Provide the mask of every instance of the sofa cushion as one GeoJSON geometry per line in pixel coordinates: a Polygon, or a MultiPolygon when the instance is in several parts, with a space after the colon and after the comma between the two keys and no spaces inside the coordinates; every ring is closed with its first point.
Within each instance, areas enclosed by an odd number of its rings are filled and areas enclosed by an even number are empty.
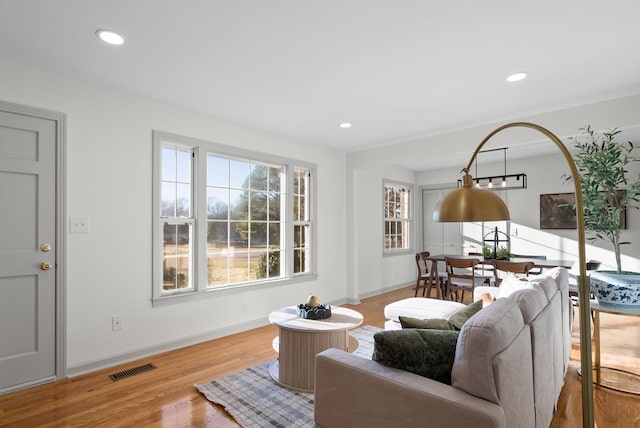
{"type": "Polygon", "coordinates": [[[413,328],[422,329],[449,330],[457,330],[449,320],[441,319],[420,319],[409,317],[399,316],[399,320],[401,325],[403,329],[409,329],[413,328]]]}
{"type": "Polygon", "coordinates": [[[451,315],[448,320],[456,329],[460,330],[469,318],[470,318],[478,312],[483,308],[483,300],[478,300],[468,305],[451,315]]]}
{"type": "Polygon", "coordinates": [[[451,371],[454,360],[459,331],[455,331],[424,329],[408,329],[379,332],[374,335],[374,348],[372,359],[384,365],[414,373],[447,384],[451,384],[451,371]]]}
{"type": "Polygon", "coordinates": [[[513,293],[522,289],[528,289],[533,288],[529,281],[525,278],[520,278],[511,274],[502,280],[498,290],[497,298],[502,298],[507,297],[513,293]]]}
{"type": "Polygon", "coordinates": [[[450,315],[454,313],[465,306],[464,304],[452,301],[428,298],[420,297],[413,297],[400,300],[389,304],[385,306],[384,311],[385,318],[394,321],[399,321],[399,316],[413,317],[418,319],[433,318],[448,319],[450,315]]]}

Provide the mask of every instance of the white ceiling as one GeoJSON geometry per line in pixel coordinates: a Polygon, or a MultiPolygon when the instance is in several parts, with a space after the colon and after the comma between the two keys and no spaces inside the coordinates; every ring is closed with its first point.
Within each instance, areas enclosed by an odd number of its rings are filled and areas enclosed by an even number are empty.
{"type": "Polygon", "coordinates": [[[640,93],[640,2],[636,0],[544,0],[527,2],[512,0],[225,0],[54,0],[1,0],[0,5],[0,58],[156,99],[245,125],[347,152],[496,121],[640,93]],[[106,46],[93,35],[100,28],[114,29],[127,39],[121,47],[106,46]],[[523,83],[507,84],[504,77],[513,72],[524,70],[531,74],[523,83]],[[353,122],[353,128],[345,130],[337,126],[341,121],[353,122]]]}

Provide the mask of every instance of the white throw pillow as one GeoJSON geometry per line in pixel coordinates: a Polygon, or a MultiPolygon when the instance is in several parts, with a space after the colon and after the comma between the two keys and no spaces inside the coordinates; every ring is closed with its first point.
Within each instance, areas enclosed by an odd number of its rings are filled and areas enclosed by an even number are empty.
{"type": "Polygon", "coordinates": [[[506,297],[515,292],[522,289],[532,289],[534,285],[530,283],[527,278],[520,278],[512,274],[508,274],[502,281],[499,288],[497,298],[501,298],[506,297]]]}

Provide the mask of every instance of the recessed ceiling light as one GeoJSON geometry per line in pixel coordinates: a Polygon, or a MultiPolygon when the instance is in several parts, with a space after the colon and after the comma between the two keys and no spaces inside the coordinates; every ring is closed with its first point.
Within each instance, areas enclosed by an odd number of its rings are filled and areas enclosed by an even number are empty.
{"type": "Polygon", "coordinates": [[[352,124],[348,122],[344,122],[339,124],[339,127],[345,129],[352,127],[352,124]]]}
{"type": "Polygon", "coordinates": [[[124,38],[120,35],[110,30],[102,29],[95,32],[96,36],[106,43],[113,45],[122,45],[124,42],[124,38]]]}
{"type": "Polygon", "coordinates": [[[529,75],[525,72],[518,72],[510,75],[506,78],[506,81],[511,83],[515,82],[520,81],[526,78],[529,75]]]}

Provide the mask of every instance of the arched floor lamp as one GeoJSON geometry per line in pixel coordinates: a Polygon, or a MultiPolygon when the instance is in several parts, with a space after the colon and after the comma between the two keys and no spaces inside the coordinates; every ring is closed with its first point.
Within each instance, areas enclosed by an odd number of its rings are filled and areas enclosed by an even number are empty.
{"type": "Polygon", "coordinates": [[[447,194],[437,206],[433,214],[433,220],[437,222],[465,222],[510,220],[509,210],[504,202],[498,195],[491,191],[473,186],[473,179],[469,172],[472,165],[478,154],[487,141],[500,131],[515,127],[524,127],[539,131],[553,141],[563,154],[570,168],[575,188],[577,226],[579,247],[579,306],[580,340],[582,405],[583,427],[594,427],[594,417],[592,361],[590,321],[590,304],[589,300],[590,292],[589,280],[586,273],[585,236],[583,202],[580,177],[577,168],[569,151],[557,136],[541,126],[526,122],[514,122],[502,126],[494,130],[479,144],[467,165],[464,169],[463,186],[447,194]]]}

